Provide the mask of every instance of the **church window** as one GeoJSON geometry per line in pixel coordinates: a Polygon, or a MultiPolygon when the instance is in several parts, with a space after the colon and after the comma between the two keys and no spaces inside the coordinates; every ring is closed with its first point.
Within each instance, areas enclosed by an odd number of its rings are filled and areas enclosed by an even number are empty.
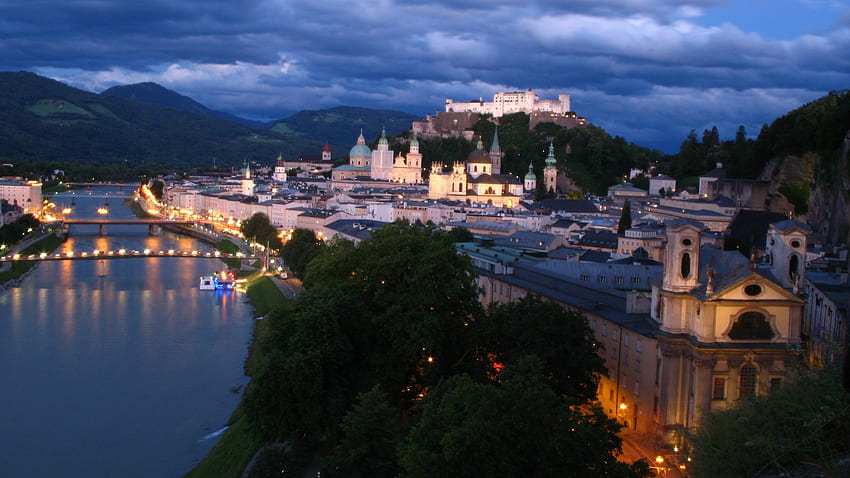
{"type": "Polygon", "coordinates": [[[739,391],[740,393],[739,398],[750,398],[755,397],[757,378],[757,371],[754,365],[748,364],[741,367],[739,375],[740,381],[739,391]]]}
{"type": "Polygon", "coordinates": [[[768,320],[763,313],[750,311],[740,315],[729,332],[729,337],[734,340],[771,340],[775,335],[768,320]]]}
{"type": "Polygon", "coordinates": [[[681,268],[680,270],[682,278],[686,279],[690,276],[691,262],[691,258],[689,253],[683,253],[681,260],[681,268]]]}
{"type": "Polygon", "coordinates": [[[749,284],[751,285],[747,285],[744,289],[745,294],[749,295],[750,296],[756,296],[762,293],[762,287],[756,284],[749,284]]]}
{"type": "Polygon", "coordinates": [[[682,245],[686,246],[690,246],[692,243],[691,239],[687,239],[687,238],[682,240],[682,245]]]}
{"type": "Polygon", "coordinates": [[[792,240],[794,241],[791,241],[791,247],[795,248],[799,248],[801,244],[800,241],[796,240],[792,240]]]}
{"type": "Polygon", "coordinates": [[[712,399],[717,400],[724,400],[726,395],[726,377],[714,377],[712,396],[712,399]]]}
{"type": "Polygon", "coordinates": [[[795,279],[799,273],[798,269],[799,267],[799,256],[795,255],[792,255],[789,261],[789,276],[791,279],[795,279]]]}

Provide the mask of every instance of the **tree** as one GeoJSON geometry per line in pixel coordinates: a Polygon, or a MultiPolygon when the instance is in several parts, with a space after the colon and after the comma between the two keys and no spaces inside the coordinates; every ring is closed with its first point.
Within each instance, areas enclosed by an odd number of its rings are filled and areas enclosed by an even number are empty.
{"type": "Polygon", "coordinates": [[[286,265],[298,278],[303,280],[306,274],[307,264],[321,253],[326,247],[323,241],[319,240],[313,231],[308,229],[299,228],[294,230],[290,239],[281,248],[280,253],[286,265]]]}
{"type": "Polygon", "coordinates": [[[156,180],[151,183],[150,188],[151,192],[157,200],[161,201],[162,199],[164,184],[164,182],[160,180],[156,180]]]}
{"type": "Polygon", "coordinates": [[[645,477],[649,475],[645,461],[633,466],[618,462],[614,455],[622,443],[615,433],[620,427],[597,408],[587,411],[567,406],[559,396],[546,386],[539,373],[519,373],[501,384],[477,383],[465,374],[447,380],[426,398],[420,419],[412,429],[398,454],[403,468],[402,478],[423,478],[435,476],[450,476],[459,478],[489,476],[509,477],[577,477],[594,476],[645,477]]]}
{"type": "Polygon", "coordinates": [[[631,228],[632,223],[631,212],[631,206],[629,200],[625,200],[622,210],[620,219],[618,225],[618,235],[624,235],[626,230],[631,228]]]}
{"type": "Polygon", "coordinates": [[[537,296],[527,296],[515,302],[491,305],[486,314],[473,324],[474,331],[478,334],[480,348],[488,355],[481,360],[491,363],[515,363],[524,356],[533,355],[542,360],[544,373],[550,386],[559,394],[568,397],[572,403],[585,403],[595,399],[599,375],[606,372],[603,359],[598,355],[595,339],[584,315],[564,308],[556,303],[545,301],[537,296]]]}
{"type": "Polygon", "coordinates": [[[373,478],[391,478],[396,476],[400,470],[396,457],[396,449],[401,431],[397,411],[388,405],[389,397],[376,385],[368,392],[359,395],[353,408],[344,417],[340,427],[343,433],[343,437],[325,463],[324,472],[328,477],[373,478]]]}

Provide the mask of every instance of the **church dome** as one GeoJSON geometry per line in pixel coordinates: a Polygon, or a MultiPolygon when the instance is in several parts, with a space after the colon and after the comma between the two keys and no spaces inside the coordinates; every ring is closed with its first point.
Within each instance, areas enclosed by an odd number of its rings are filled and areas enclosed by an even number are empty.
{"type": "Polygon", "coordinates": [[[357,141],[357,144],[350,150],[349,157],[371,157],[371,150],[365,143],[365,139],[361,133],[357,141]]]}
{"type": "Polygon", "coordinates": [[[480,139],[478,142],[477,149],[471,152],[468,157],[467,162],[470,163],[483,163],[490,164],[491,162],[489,152],[484,149],[483,143],[480,139]]]}
{"type": "Polygon", "coordinates": [[[537,177],[534,172],[533,169],[532,165],[530,163],[528,171],[524,178],[526,179],[524,180],[537,180],[537,177]]]}

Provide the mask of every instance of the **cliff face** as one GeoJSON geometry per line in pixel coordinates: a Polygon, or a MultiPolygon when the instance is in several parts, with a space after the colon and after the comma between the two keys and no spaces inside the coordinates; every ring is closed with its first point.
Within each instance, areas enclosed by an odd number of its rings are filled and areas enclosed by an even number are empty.
{"type": "Polygon", "coordinates": [[[814,239],[828,246],[832,246],[848,242],[848,232],[850,228],[850,172],[848,168],[848,151],[850,151],[850,130],[845,137],[842,150],[839,158],[822,158],[814,153],[807,153],[800,157],[790,155],[780,159],[775,159],[767,164],[761,178],[771,181],[769,209],[774,212],[791,213],[794,218],[811,226],[814,234],[814,239]]]}

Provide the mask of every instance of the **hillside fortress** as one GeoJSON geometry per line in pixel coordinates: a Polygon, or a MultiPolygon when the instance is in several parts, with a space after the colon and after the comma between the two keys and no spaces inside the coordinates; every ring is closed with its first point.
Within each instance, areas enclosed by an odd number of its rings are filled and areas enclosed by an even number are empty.
{"type": "Polygon", "coordinates": [[[494,95],[492,102],[486,102],[480,97],[478,101],[462,102],[455,102],[451,99],[446,99],[446,112],[473,112],[481,114],[490,114],[495,118],[514,113],[523,112],[529,114],[536,112],[547,112],[559,114],[565,114],[571,112],[570,95],[564,94],[558,94],[558,100],[541,100],[532,89],[522,92],[499,92],[494,95]]]}

